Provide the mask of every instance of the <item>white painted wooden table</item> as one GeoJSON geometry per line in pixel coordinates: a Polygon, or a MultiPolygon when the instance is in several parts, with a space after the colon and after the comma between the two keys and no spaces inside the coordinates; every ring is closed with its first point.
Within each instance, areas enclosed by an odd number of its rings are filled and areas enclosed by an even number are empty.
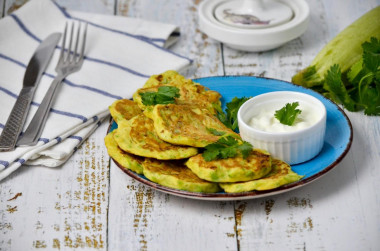
{"type": "MultiPolygon", "coordinates": [[[[224,202],[214,202],[185,199],[157,192],[131,179],[110,162],[103,141],[108,124],[102,125],[63,166],[58,168],[34,167],[23,167],[0,183],[0,250],[29,250],[33,249],[58,250],[225,250],[380,250],[380,117],[366,117],[361,113],[348,113],[354,129],[354,139],[350,152],[339,165],[320,179],[304,187],[279,195],[255,200],[224,202]]],[[[275,51],[260,53],[247,53],[233,50],[199,32],[197,10],[201,1],[155,0],[57,0],[60,5],[71,9],[116,15],[123,15],[177,24],[181,29],[181,40],[171,49],[194,60],[193,65],[183,74],[190,78],[221,75],[249,75],[270,77],[289,81],[293,74],[308,65],[319,50],[341,30],[367,11],[380,4],[379,0],[348,0],[344,1],[308,0],[312,13],[309,27],[305,34],[275,51]]],[[[8,15],[19,6],[23,4],[24,0],[0,0],[0,16],[8,15]]]]}

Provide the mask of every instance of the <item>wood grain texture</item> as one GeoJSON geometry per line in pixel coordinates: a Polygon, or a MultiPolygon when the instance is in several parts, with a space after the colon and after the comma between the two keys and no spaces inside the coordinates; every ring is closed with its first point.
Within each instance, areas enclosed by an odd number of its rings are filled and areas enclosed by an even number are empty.
{"type": "Polygon", "coordinates": [[[198,25],[198,16],[197,12],[200,1],[188,1],[144,0],[135,1],[129,0],[119,0],[117,7],[117,14],[140,18],[148,20],[174,24],[180,28],[181,36],[180,40],[174,45],[170,49],[182,55],[194,60],[192,65],[182,73],[187,77],[195,78],[207,76],[223,75],[223,70],[221,49],[221,45],[200,31],[198,25]]]}
{"type": "Polygon", "coordinates": [[[199,201],[180,198],[155,191],[150,188],[140,184],[127,176],[115,165],[111,165],[111,182],[109,216],[109,236],[110,250],[121,250],[125,248],[127,250],[201,250],[205,248],[209,249],[228,250],[236,250],[236,243],[234,230],[233,203],[199,201]],[[222,243],[215,240],[223,240],[222,243]]]}
{"type": "MultiPolygon", "coordinates": [[[[106,250],[108,226],[107,221],[108,214],[109,184],[109,160],[103,140],[108,124],[104,124],[89,138],[63,166],[57,168],[35,167],[21,167],[14,173],[0,184],[0,216],[1,220],[0,227],[0,250],[32,250],[36,249],[55,250],[106,250]]],[[[113,1],[108,9],[104,2],[92,1],[69,1],[65,4],[62,0],[59,4],[66,8],[77,10],[84,10],[88,9],[93,12],[113,14],[113,1]]],[[[7,1],[5,5],[6,16],[27,1],[7,1]]]]}
{"type": "Polygon", "coordinates": [[[30,0],[3,0],[4,2],[4,10],[3,15],[5,16],[11,14],[11,13],[19,8],[27,2],[30,0]]]}
{"type": "Polygon", "coordinates": [[[91,0],[56,0],[56,3],[65,8],[72,10],[87,12],[113,15],[115,11],[115,4],[116,0],[95,0],[97,1],[91,0]]]}
{"type": "Polygon", "coordinates": [[[1,19],[4,15],[5,1],[6,0],[0,0],[0,17],[1,19]]]}
{"type": "Polygon", "coordinates": [[[5,250],[27,250],[37,248],[68,250],[80,248],[106,249],[108,201],[109,171],[108,158],[104,158],[106,151],[100,135],[104,135],[105,126],[99,128],[78,150],[67,163],[60,167],[55,168],[37,167],[21,167],[3,182],[0,187],[0,209],[2,237],[0,243],[0,247],[5,250]]]}
{"type": "MultiPolygon", "coordinates": [[[[103,141],[108,126],[105,122],[78,150],[66,164],[59,168],[23,167],[0,183],[0,250],[33,250],[39,248],[47,250],[268,250],[377,250],[380,246],[380,193],[378,187],[380,176],[380,117],[369,117],[359,113],[347,112],[354,130],[354,140],[350,151],[338,166],[321,178],[301,188],[283,194],[260,199],[229,202],[217,202],[190,200],[158,192],[135,181],[121,171],[108,157],[103,141]]],[[[380,5],[380,0],[341,1],[307,0],[312,10],[309,27],[302,36],[275,50],[258,53],[235,51],[199,31],[197,12],[201,0],[186,1],[168,0],[57,0],[59,4],[69,9],[134,17],[179,25],[181,32],[180,41],[169,49],[193,59],[194,63],[181,73],[191,78],[226,75],[245,75],[262,76],[290,81],[292,75],[307,66],[322,47],[341,30],[373,7],[380,5]]],[[[26,0],[0,0],[0,7],[4,6],[3,14],[7,15],[20,6],[26,0]]]]}

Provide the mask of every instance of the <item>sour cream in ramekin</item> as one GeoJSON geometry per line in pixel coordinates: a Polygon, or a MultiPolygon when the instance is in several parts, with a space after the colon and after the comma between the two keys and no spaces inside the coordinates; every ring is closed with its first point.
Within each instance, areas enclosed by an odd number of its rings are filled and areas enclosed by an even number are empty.
{"type": "Polygon", "coordinates": [[[274,157],[280,159],[290,164],[298,164],[309,160],[317,155],[323,148],[326,124],[326,109],[322,102],[313,96],[304,93],[288,91],[279,91],[262,94],[252,98],[244,103],[240,108],[238,112],[238,121],[240,133],[242,139],[251,143],[253,147],[268,151],[274,157]],[[294,126],[289,126],[281,124],[274,116],[275,111],[281,109],[284,105],[298,101],[301,112],[294,126]]]}
{"type": "Polygon", "coordinates": [[[266,104],[248,121],[248,125],[259,130],[270,132],[292,132],[301,130],[309,127],[313,125],[319,121],[322,117],[322,113],[315,107],[306,102],[302,101],[296,101],[300,105],[296,108],[302,111],[298,115],[293,125],[289,126],[281,123],[275,116],[276,111],[281,109],[288,103],[286,99],[284,100],[280,100],[266,104]]]}

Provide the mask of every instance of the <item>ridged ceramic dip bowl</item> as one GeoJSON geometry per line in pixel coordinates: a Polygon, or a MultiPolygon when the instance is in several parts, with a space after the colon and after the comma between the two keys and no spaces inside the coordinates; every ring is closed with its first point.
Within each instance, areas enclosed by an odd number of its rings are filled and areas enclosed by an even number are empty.
{"type": "Polygon", "coordinates": [[[243,140],[251,143],[253,147],[266,150],[274,157],[282,160],[292,165],[308,161],[318,155],[322,148],[324,141],[326,126],[326,109],[322,102],[310,95],[304,93],[288,91],[277,91],[259,95],[252,98],[245,102],[240,108],[238,112],[238,121],[240,133],[243,140]],[[290,126],[280,124],[274,116],[275,111],[281,109],[284,105],[298,102],[301,112],[294,125],[290,126]]]}

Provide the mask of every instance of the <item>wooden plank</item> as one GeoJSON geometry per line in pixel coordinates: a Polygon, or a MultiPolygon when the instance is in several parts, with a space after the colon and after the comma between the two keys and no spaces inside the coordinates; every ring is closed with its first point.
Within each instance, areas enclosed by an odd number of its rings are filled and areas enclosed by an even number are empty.
{"type": "Polygon", "coordinates": [[[4,0],[4,11],[3,15],[5,16],[10,14],[14,11],[16,10],[26,3],[29,0],[4,0]]]}
{"type": "Polygon", "coordinates": [[[114,10],[115,2],[117,0],[83,0],[79,1],[73,0],[56,0],[57,3],[65,8],[73,10],[87,12],[103,14],[114,14],[114,10]]]}
{"type": "MultiPolygon", "coordinates": [[[[94,13],[107,14],[114,14],[115,0],[84,0],[80,1],[72,0],[56,0],[55,2],[61,6],[68,9],[72,10],[90,12],[94,13]]],[[[2,0],[1,0],[0,4],[4,1],[4,15],[10,14],[19,8],[24,4],[30,0],[2,0]]]]}
{"type": "MultiPolygon", "coordinates": [[[[65,250],[81,249],[88,250],[107,250],[107,221],[109,190],[109,163],[103,139],[108,125],[105,123],[91,136],[63,166],[55,168],[38,167],[22,167],[0,183],[0,216],[1,220],[0,227],[1,234],[0,245],[0,250],[29,250],[38,248],[65,250]]],[[[83,5],[79,6],[73,1],[69,5],[62,5],[71,9],[94,10],[100,11],[101,6],[106,9],[103,13],[107,12],[105,5],[94,1],[86,1],[87,7],[83,5]]],[[[6,1],[6,14],[17,8],[20,1],[6,1]]]]}
{"type": "Polygon", "coordinates": [[[201,201],[186,199],[158,192],[137,182],[126,175],[116,166],[112,163],[111,168],[111,182],[109,214],[109,250],[116,250],[124,249],[129,250],[201,250],[205,249],[228,250],[236,250],[236,244],[234,228],[235,223],[233,215],[233,203],[227,202],[219,202],[201,201]]]}
{"type": "Polygon", "coordinates": [[[142,18],[146,20],[175,24],[180,28],[181,34],[179,41],[174,45],[170,49],[182,55],[190,58],[194,60],[193,64],[182,73],[189,78],[195,78],[209,76],[223,75],[222,61],[220,44],[207,36],[200,31],[197,22],[198,16],[197,12],[200,1],[150,0],[135,1],[125,0],[118,0],[117,14],[131,17],[142,18]]]}
{"type": "Polygon", "coordinates": [[[379,167],[380,159],[380,143],[378,139],[380,138],[380,124],[379,117],[375,117],[365,116],[361,113],[349,113],[348,114],[354,129],[354,143],[350,152],[351,156],[351,162],[345,168],[352,166],[354,174],[350,177],[351,182],[345,182],[355,188],[355,194],[344,193],[342,196],[355,198],[356,205],[346,205],[348,207],[357,209],[357,212],[352,213],[350,218],[346,216],[346,220],[351,220],[352,223],[361,226],[357,229],[349,229],[353,232],[357,232],[358,236],[365,235],[360,241],[364,248],[365,246],[375,249],[380,246],[380,232],[379,228],[380,224],[380,206],[378,184],[380,177],[379,167]]]}
{"type": "MultiPolygon", "coordinates": [[[[112,163],[110,178],[109,233],[109,250],[202,250],[206,249],[225,250],[236,250],[235,222],[233,211],[233,203],[199,201],[186,199],[161,193],[138,183],[127,176],[112,163]]],[[[188,77],[198,77],[223,74],[222,67],[221,53],[219,44],[211,42],[209,38],[200,33],[196,25],[198,2],[182,1],[146,0],[142,1],[118,1],[118,10],[116,14],[176,24],[181,28],[181,38],[171,49],[180,54],[194,59],[195,61],[183,74],[188,77]]]]}
{"type": "Polygon", "coordinates": [[[5,1],[6,0],[0,0],[0,17],[1,19],[4,15],[5,1]]]}
{"type": "Polygon", "coordinates": [[[14,173],[0,184],[0,214],[1,222],[0,227],[2,235],[0,246],[2,250],[27,250],[37,248],[68,250],[75,248],[87,248],[105,250],[107,246],[107,226],[108,184],[109,170],[108,161],[104,157],[107,153],[101,138],[108,125],[102,125],[91,138],[84,143],[66,164],[58,168],[34,167],[21,167],[14,173]]]}

